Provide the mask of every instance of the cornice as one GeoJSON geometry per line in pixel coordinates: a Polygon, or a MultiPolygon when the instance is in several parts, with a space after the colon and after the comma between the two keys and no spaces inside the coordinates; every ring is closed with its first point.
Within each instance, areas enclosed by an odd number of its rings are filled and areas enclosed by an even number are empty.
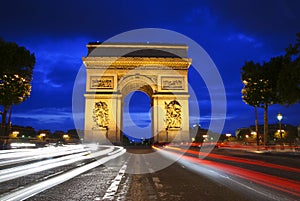
{"type": "Polygon", "coordinates": [[[144,57],[83,57],[82,59],[87,69],[88,68],[117,68],[115,69],[122,68],[129,68],[144,67],[148,69],[152,67],[153,68],[169,67],[173,69],[188,69],[191,64],[192,60],[191,58],[166,58],[144,57]]]}

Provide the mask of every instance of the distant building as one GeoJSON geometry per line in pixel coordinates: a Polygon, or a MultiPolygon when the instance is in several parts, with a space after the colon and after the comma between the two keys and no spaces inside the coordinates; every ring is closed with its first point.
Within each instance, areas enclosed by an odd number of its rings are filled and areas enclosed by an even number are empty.
{"type": "Polygon", "coordinates": [[[238,140],[242,140],[249,137],[250,135],[251,137],[251,132],[254,130],[251,130],[251,126],[250,128],[241,128],[237,129],[235,133],[236,137],[238,140]]]}
{"type": "Polygon", "coordinates": [[[201,128],[200,125],[196,124],[198,125],[196,125],[192,128],[190,130],[190,139],[191,137],[192,141],[197,142],[203,142],[204,138],[203,139],[203,135],[207,135],[209,131],[208,130],[208,129],[201,128]]]}
{"type": "MultiPolygon", "coordinates": [[[[284,133],[283,137],[286,142],[294,142],[299,135],[300,130],[300,126],[299,124],[298,128],[292,125],[288,124],[282,124],[282,129],[284,133]]],[[[240,128],[236,130],[236,135],[238,137],[236,138],[241,140],[247,138],[256,137],[255,128],[254,124],[247,128],[240,128]],[[255,135],[252,134],[255,133],[255,135]]],[[[268,127],[268,141],[274,141],[278,140],[279,137],[280,139],[279,130],[279,125],[277,124],[269,124],[268,127]]],[[[259,125],[258,128],[258,134],[263,138],[264,129],[264,125],[259,125]]]]}

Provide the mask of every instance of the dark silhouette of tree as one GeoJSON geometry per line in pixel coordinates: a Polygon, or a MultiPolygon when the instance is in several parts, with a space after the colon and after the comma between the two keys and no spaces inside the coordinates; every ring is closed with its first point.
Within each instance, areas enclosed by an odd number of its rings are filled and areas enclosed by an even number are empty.
{"type": "Polygon", "coordinates": [[[63,134],[64,136],[65,132],[60,130],[55,131],[52,135],[52,137],[58,139],[62,140],[63,138],[63,134]]]}
{"type": "MultiPolygon", "coordinates": [[[[269,90],[268,82],[265,78],[264,75],[264,71],[263,67],[259,63],[255,63],[252,61],[248,62],[246,62],[244,66],[242,68],[242,81],[244,85],[244,87],[242,90],[242,94],[243,94],[242,98],[245,103],[249,105],[254,107],[255,115],[255,125],[257,136],[257,144],[259,144],[258,121],[258,113],[257,108],[260,107],[264,107],[265,105],[269,105],[270,103],[265,102],[269,90]]],[[[264,136],[265,138],[266,140],[266,136],[264,136]]]]}
{"type": "Polygon", "coordinates": [[[242,76],[241,78],[244,84],[244,87],[242,91],[242,98],[244,102],[254,107],[255,108],[256,124],[256,132],[257,130],[257,107],[261,107],[264,108],[264,143],[266,146],[268,133],[268,107],[273,104],[280,104],[287,105],[299,102],[300,100],[300,58],[299,54],[300,40],[300,33],[297,34],[297,43],[286,48],[286,54],[275,57],[272,57],[269,61],[262,64],[252,62],[246,62],[241,71],[242,76]]]}
{"type": "Polygon", "coordinates": [[[11,42],[6,42],[0,38],[0,103],[3,107],[2,116],[2,128],[6,128],[7,120],[7,114],[9,111],[8,123],[10,126],[10,122],[12,107],[12,105],[21,103],[27,99],[30,95],[31,88],[32,74],[35,63],[35,58],[34,54],[30,53],[25,47],[19,46],[15,43],[11,42]]]}
{"type": "Polygon", "coordinates": [[[32,138],[30,137],[34,138],[36,136],[36,132],[34,128],[30,126],[23,127],[25,126],[12,125],[12,131],[17,131],[19,132],[18,137],[22,137],[23,136],[27,138],[29,137],[32,138]]]}
{"type": "Polygon", "coordinates": [[[286,52],[285,57],[288,62],[284,63],[284,64],[281,69],[277,84],[278,86],[278,91],[280,99],[280,103],[284,105],[289,105],[297,103],[300,103],[300,32],[298,33],[297,34],[297,41],[295,45],[290,44],[288,48],[285,49],[286,52]]]}
{"type": "Polygon", "coordinates": [[[67,133],[67,135],[68,133],[71,138],[79,139],[78,131],[79,133],[80,131],[76,129],[70,129],[72,130],[68,130],[67,133]]]}

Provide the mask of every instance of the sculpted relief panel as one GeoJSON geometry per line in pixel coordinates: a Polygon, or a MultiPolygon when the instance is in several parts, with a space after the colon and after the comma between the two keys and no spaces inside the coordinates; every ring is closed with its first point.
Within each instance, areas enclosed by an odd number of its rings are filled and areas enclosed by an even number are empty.
{"type": "Polygon", "coordinates": [[[100,101],[95,103],[95,106],[93,110],[93,119],[96,124],[96,127],[94,128],[107,128],[109,124],[108,106],[106,102],[105,102],[100,101]]]}
{"type": "Polygon", "coordinates": [[[181,128],[182,112],[182,108],[180,104],[177,100],[174,100],[169,103],[165,102],[166,116],[165,122],[166,126],[166,128],[181,128]]]}

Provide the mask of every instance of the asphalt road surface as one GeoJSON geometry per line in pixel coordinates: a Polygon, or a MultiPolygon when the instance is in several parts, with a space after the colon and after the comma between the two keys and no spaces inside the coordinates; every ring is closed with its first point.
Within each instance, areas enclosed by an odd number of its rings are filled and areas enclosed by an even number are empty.
{"type": "MultiPolygon", "coordinates": [[[[94,170],[85,177],[87,181],[83,181],[85,174],[81,175],[81,179],[74,181],[79,178],[74,178],[73,183],[73,193],[67,193],[68,197],[63,197],[68,190],[64,188],[70,189],[70,184],[64,183],[50,190],[45,192],[43,199],[48,200],[46,198],[68,200],[110,200],[297,200],[299,193],[293,184],[299,184],[299,162],[298,157],[288,156],[260,155],[246,152],[226,150],[215,150],[203,159],[199,159],[199,150],[186,150],[179,148],[168,148],[163,151],[167,153],[152,155],[156,151],[148,149],[129,149],[126,154],[101,166],[99,170],[94,170]],[[110,187],[124,164],[127,165],[125,173],[120,180],[117,190],[111,191],[110,187]],[[268,180],[278,182],[279,186],[292,185],[290,189],[280,188],[277,186],[272,186],[268,180]],[[85,187],[80,187],[79,183],[85,187]],[[52,197],[57,194],[57,198],[52,197]],[[179,157],[173,154],[179,154],[179,157]],[[252,174],[252,177],[246,178],[252,174]]],[[[40,200],[43,193],[33,199],[40,200]]]]}
{"type": "MultiPolygon", "coordinates": [[[[185,149],[181,147],[164,147],[166,148],[144,149],[127,149],[127,152],[109,160],[104,163],[99,162],[97,166],[63,182],[27,198],[26,200],[100,200],[130,200],[134,201],[143,200],[176,200],[216,200],[220,201],[224,200],[237,201],[250,200],[300,200],[300,170],[299,155],[280,155],[255,153],[225,149],[213,149],[211,153],[207,153],[196,149],[185,149]]],[[[95,159],[100,161],[107,156],[101,156],[95,159]]],[[[117,150],[113,149],[107,155],[111,155],[117,150]]],[[[21,177],[14,182],[22,181],[21,177]]],[[[4,187],[0,185],[0,189],[4,187]]]]}

